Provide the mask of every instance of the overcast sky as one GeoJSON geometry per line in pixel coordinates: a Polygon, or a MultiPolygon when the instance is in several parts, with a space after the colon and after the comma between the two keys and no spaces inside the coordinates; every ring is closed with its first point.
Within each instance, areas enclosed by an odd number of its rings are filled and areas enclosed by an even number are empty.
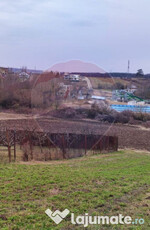
{"type": "Polygon", "coordinates": [[[128,58],[131,62],[131,72],[137,71],[138,68],[143,68],[144,72],[150,72],[150,0],[0,0],[0,66],[18,67],[27,66],[28,68],[47,69],[56,63],[69,60],[76,59],[97,64],[106,71],[127,71],[127,66],[128,58]]]}

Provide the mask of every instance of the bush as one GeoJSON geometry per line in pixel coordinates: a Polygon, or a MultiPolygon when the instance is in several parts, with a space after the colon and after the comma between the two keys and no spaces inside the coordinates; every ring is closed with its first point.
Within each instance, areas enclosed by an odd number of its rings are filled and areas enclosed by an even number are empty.
{"type": "Polygon", "coordinates": [[[64,118],[75,118],[77,113],[77,112],[74,108],[69,107],[65,108],[56,110],[53,111],[53,115],[56,117],[62,118],[66,119],[64,118]]]}
{"type": "Polygon", "coordinates": [[[125,111],[118,113],[114,116],[115,120],[115,123],[123,123],[121,124],[129,123],[129,122],[131,118],[132,116],[133,118],[133,112],[131,111],[125,111]]]}
{"type": "Polygon", "coordinates": [[[110,111],[111,111],[109,107],[104,102],[100,102],[98,103],[94,103],[88,111],[87,117],[93,119],[94,119],[99,116],[100,117],[99,115],[110,115],[110,111]]]}
{"type": "Polygon", "coordinates": [[[98,113],[94,108],[93,110],[92,109],[88,110],[88,112],[87,117],[91,119],[94,119],[98,113]]]}
{"type": "Polygon", "coordinates": [[[66,108],[66,111],[65,109],[64,114],[65,118],[74,118],[76,114],[76,110],[72,108],[66,108]]]}
{"type": "Polygon", "coordinates": [[[94,103],[91,107],[91,110],[93,110],[98,114],[105,114],[109,115],[112,111],[110,108],[105,102],[102,101],[98,103],[94,103]]]}
{"type": "Polygon", "coordinates": [[[101,114],[97,115],[96,119],[100,121],[109,122],[107,123],[112,123],[116,120],[115,119],[113,115],[99,115],[101,114]]]}
{"type": "Polygon", "coordinates": [[[123,85],[121,82],[116,82],[114,86],[114,89],[121,90],[125,89],[124,83],[123,85]]]}
{"type": "Polygon", "coordinates": [[[137,120],[144,122],[149,121],[150,121],[150,115],[146,113],[134,113],[133,116],[134,119],[137,120]]]}
{"type": "Polygon", "coordinates": [[[15,102],[14,102],[9,98],[7,99],[5,99],[1,101],[1,105],[2,107],[7,109],[11,107],[12,107],[15,102]]]}
{"type": "Polygon", "coordinates": [[[144,125],[146,128],[150,128],[150,121],[148,121],[144,123],[144,125]]]}

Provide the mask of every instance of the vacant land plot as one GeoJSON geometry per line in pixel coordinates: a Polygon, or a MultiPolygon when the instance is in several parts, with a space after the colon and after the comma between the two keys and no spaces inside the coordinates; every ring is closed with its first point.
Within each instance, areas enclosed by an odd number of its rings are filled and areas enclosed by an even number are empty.
{"type": "Polygon", "coordinates": [[[120,83],[124,85],[127,85],[128,83],[129,82],[120,78],[116,78],[110,77],[109,78],[103,77],[89,77],[90,80],[93,88],[96,89],[99,87],[100,84],[102,87],[106,87],[106,85],[109,87],[113,87],[115,83],[119,82],[120,83]]]}
{"type": "Polygon", "coordinates": [[[148,152],[121,151],[117,153],[80,158],[66,161],[43,163],[32,162],[24,164],[17,163],[15,164],[0,164],[0,196],[1,200],[0,207],[0,229],[7,230],[13,229],[18,230],[23,229],[39,229],[43,230],[56,229],[60,229],[64,230],[71,229],[84,229],[83,226],[73,226],[70,222],[70,215],[60,224],[57,227],[44,212],[48,208],[54,211],[58,209],[62,211],[67,208],[76,215],[83,215],[88,212],[91,215],[116,215],[120,213],[131,216],[133,218],[144,218],[145,222],[144,226],[116,226],[92,226],[87,229],[144,229],[149,229],[150,205],[150,156],[148,152]]]}
{"type": "Polygon", "coordinates": [[[102,123],[102,122],[91,120],[75,120],[63,119],[59,119],[52,117],[44,116],[39,119],[34,119],[32,118],[28,119],[6,120],[0,121],[0,128],[1,130],[5,130],[6,128],[14,130],[36,130],[54,133],[74,133],[81,134],[85,133],[90,134],[106,135],[113,136],[118,136],[119,142],[119,148],[127,148],[147,150],[150,151],[150,129],[148,128],[143,128],[136,126],[131,125],[115,124],[102,123]]]}
{"type": "Polygon", "coordinates": [[[87,120],[76,120],[62,119],[58,119],[49,117],[45,117],[38,119],[24,119],[0,121],[0,128],[5,130],[6,128],[16,130],[32,130],[34,129],[38,131],[44,130],[45,132],[58,133],[56,132],[63,133],[74,133],[81,134],[85,133],[90,134],[107,135],[114,136],[118,136],[119,142],[119,148],[129,148],[146,150],[150,151],[150,130],[149,128],[145,129],[137,126],[117,124],[113,124],[103,123],[97,121],[87,120]]]}

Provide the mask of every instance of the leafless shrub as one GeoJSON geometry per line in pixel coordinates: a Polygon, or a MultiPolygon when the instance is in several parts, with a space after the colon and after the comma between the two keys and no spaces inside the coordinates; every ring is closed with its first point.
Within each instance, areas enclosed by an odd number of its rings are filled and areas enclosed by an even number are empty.
{"type": "Polygon", "coordinates": [[[96,116],[96,120],[98,120],[102,122],[114,123],[113,122],[115,121],[115,117],[114,116],[110,114],[108,115],[103,115],[99,114],[96,116]]]}
{"type": "Polygon", "coordinates": [[[93,119],[98,118],[99,120],[103,117],[100,115],[110,115],[111,111],[111,110],[108,105],[104,102],[102,101],[103,102],[95,103],[94,103],[88,111],[87,117],[93,119]]]}
{"type": "Polygon", "coordinates": [[[130,117],[129,124],[132,125],[141,125],[143,123],[141,121],[137,120],[136,120],[132,117],[130,117]]]}
{"type": "Polygon", "coordinates": [[[108,103],[106,103],[102,101],[98,102],[100,103],[95,103],[91,106],[91,110],[94,110],[96,113],[101,114],[110,114],[112,110],[110,108],[107,104],[108,103]]]}
{"type": "Polygon", "coordinates": [[[22,159],[24,161],[29,161],[30,155],[30,147],[28,142],[27,142],[23,144],[22,147],[23,154],[22,159]]]}
{"type": "Polygon", "coordinates": [[[131,118],[132,116],[133,118],[133,112],[131,111],[122,111],[124,112],[117,113],[114,115],[114,119],[115,123],[123,123],[121,124],[129,123],[129,122],[131,118]]]}
{"type": "Polygon", "coordinates": [[[23,161],[28,161],[33,160],[33,149],[34,151],[32,143],[29,141],[27,141],[25,142],[21,145],[21,148],[23,152],[23,156],[22,157],[23,161]]]}
{"type": "Polygon", "coordinates": [[[150,115],[147,113],[134,113],[133,116],[134,119],[137,120],[144,122],[149,121],[150,121],[150,115]]]}
{"type": "Polygon", "coordinates": [[[150,128],[150,121],[146,121],[144,124],[145,129],[146,128],[150,128]]]}

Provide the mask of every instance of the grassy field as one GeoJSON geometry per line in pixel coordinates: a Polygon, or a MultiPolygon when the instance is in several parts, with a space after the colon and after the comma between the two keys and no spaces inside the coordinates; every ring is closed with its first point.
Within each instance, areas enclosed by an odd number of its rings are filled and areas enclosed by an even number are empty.
{"type": "Polygon", "coordinates": [[[49,208],[54,211],[58,209],[62,211],[67,208],[70,212],[74,212],[76,216],[88,213],[93,216],[98,215],[108,215],[108,216],[121,214],[135,218],[144,218],[145,225],[113,226],[91,226],[85,229],[131,229],[150,229],[150,154],[145,152],[136,152],[127,150],[125,151],[120,151],[116,153],[86,157],[64,161],[59,161],[43,163],[37,162],[4,164],[0,164],[0,229],[11,229],[15,230],[19,229],[34,229],[39,230],[60,229],[64,230],[71,229],[84,229],[84,227],[79,225],[75,226],[70,223],[70,213],[61,224],[57,225],[52,222],[49,217],[45,214],[45,210],[49,208]]]}
{"type": "Polygon", "coordinates": [[[128,83],[127,81],[120,78],[110,78],[112,77],[108,78],[104,78],[100,77],[101,78],[97,77],[89,77],[90,80],[93,88],[96,89],[98,89],[99,84],[105,88],[106,86],[111,87],[113,87],[114,84],[119,82],[120,83],[124,85],[127,85],[128,83]]]}

